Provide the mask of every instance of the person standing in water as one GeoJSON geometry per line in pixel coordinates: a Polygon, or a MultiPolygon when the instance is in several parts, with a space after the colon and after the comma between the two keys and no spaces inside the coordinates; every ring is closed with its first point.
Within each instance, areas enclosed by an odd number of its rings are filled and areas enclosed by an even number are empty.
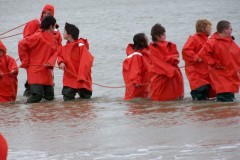
{"type": "Polygon", "coordinates": [[[190,84],[191,92],[190,91],[193,100],[206,100],[211,97],[215,96],[214,92],[211,86],[211,83],[210,78],[208,72],[208,66],[207,62],[201,60],[197,55],[208,39],[208,35],[209,37],[211,33],[211,27],[212,25],[210,21],[206,19],[198,19],[195,26],[196,28],[196,32],[195,34],[190,36],[184,45],[182,51],[182,55],[183,59],[185,62],[185,67],[186,75],[190,84]]]}
{"type": "MultiPolygon", "coordinates": [[[[45,17],[50,16],[54,16],[54,6],[50,4],[46,4],[43,8],[40,17],[40,19],[37,18],[32,20],[28,22],[27,23],[24,28],[23,33],[23,38],[25,38],[32,35],[37,32],[42,30],[40,29],[41,23],[45,17]]],[[[58,25],[56,25],[56,27],[53,33],[56,40],[57,40],[58,44],[58,48],[60,48],[61,47],[62,39],[61,35],[58,29],[58,25]]],[[[31,94],[30,89],[30,85],[29,87],[28,81],[26,81],[25,86],[25,90],[23,95],[26,96],[30,96],[31,94]]]]}
{"type": "Polygon", "coordinates": [[[89,45],[87,40],[82,38],[78,38],[79,36],[79,30],[76,26],[72,24],[66,23],[64,32],[63,36],[66,41],[67,39],[67,41],[66,45],[64,45],[58,55],[58,64],[60,68],[64,70],[63,81],[63,86],[62,93],[64,101],[68,101],[76,99],[75,98],[76,93],[78,93],[81,98],[87,99],[91,98],[92,94],[92,81],[91,70],[93,63],[94,58],[89,51],[89,45]]]}
{"type": "Polygon", "coordinates": [[[151,77],[150,96],[153,101],[166,101],[182,99],[184,95],[184,90],[183,79],[181,71],[179,67],[178,68],[179,60],[179,54],[177,50],[177,48],[175,44],[166,40],[166,31],[164,27],[160,24],[156,23],[152,28],[151,31],[152,41],[153,41],[149,46],[149,56],[151,64],[151,68],[150,71],[151,77]]]}
{"type": "Polygon", "coordinates": [[[35,103],[39,102],[44,98],[50,101],[54,99],[53,78],[53,70],[57,57],[57,53],[58,49],[56,40],[53,34],[55,27],[56,23],[56,19],[52,16],[48,16],[43,19],[41,26],[41,31],[36,33],[21,40],[18,45],[18,51],[21,62],[20,68],[26,68],[28,82],[30,85],[31,96],[27,99],[27,103],[35,103]]]}
{"type": "Polygon", "coordinates": [[[149,77],[149,67],[148,46],[148,40],[147,36],[143,33],[139,33],[135,35],[134,34],[133,40],[134,44],[128,44],[126,51],[127,57],[124,59],[122,72],[125,84],[126,85],[125,94],[124,100],[128,100],[139,97],[144,98],[148,98],[149,94],[149,85],[148,83],[150,82],[149,77]]]}
{"type": "Polygon", "coordinates": [[[217,101],[222,102],[231,102],[235,100],[234,93],[239,93],[239,87],[240,81],[239,77],[240,65],[240,50],[239,46],[235,43],[234,38],[232,35],[232,27],[230,22],[225,20],[220,20],[217,25],[217,32],[214,33],[199,52],[198,54],[199,58],[200,58],[208,64],[208,69],[213,88],[216,90],[216,95],[217,101]]]}

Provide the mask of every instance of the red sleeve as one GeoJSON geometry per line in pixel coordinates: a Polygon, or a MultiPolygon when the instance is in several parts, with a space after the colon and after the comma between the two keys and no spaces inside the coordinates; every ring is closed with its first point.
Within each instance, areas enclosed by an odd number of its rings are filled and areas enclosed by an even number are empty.
{"type": "Polygon", "coordinates": [[[15,70],[17,72],[16,76],[18,73],[18,67],[16,62],[15,59],[14,59],[11,57],[7,55],[8,66],[8,70],[11,71],[15,70]]]}
{"type": "Polygon", "coordinates": [[[21,61],[22,64],[21,65],[22,68],[26,68],[29,63],[29,50],[37,45],[40,38],[38,34],[35,34],[31,36],[25,38],[20,41],[19,40],[18,47],[18,51],[19,57],[21,61]]]}
{"type": "Polygon", "coordinates": [[[39,29],[40,29],[40,23],[38,19],[36,19],[29,21],[25,26],[23,32],[23,36],[24,38],[32,35],[39,29]]]}
{"type": "Polygon", "coordinates": [[[88,81],[88,77],[91,76],[91,70],[94,58],[88,50],[86,46],[84,45],[82,46],[81,46],[79,50],[81,51],[79,52],[83,54],[81,56],[80,63],[78,73],[78,77],[77,81],[82,81],[80,80],[87,81],[88,81]]]}
{"type": "Polygon", "coordinates": [[[210,65],[213,66],[217,63],[216,62],[212,56],[212,54],[211,47],[212,47],[210,43],[208,41],[199,52],[198,55],[201,59],[204,59],[202,60],[206,62],[210,65]]]}
{"type": "Polygon", "coordinates": [[[167,54],[166,61],[166,62],[174,66],[177,66],[179,63],[179,51],[178,53],[177,48],[175,44],[171,43],[169,43],[170,46],[169,47],[170,51],[168,56],[167,54]]]}
{"type": "Polygon", "coordinates": [[[149,49],[150,47],[150,52],[149,57],[151,64],[152,64],[150,70],[155,73],[161,75],[166,75],[168,77],[173,77],[177,72],[177,68],[168,63],[164,60],[164,57],[162,57],[158,47],[150,46],[149,49]]]}
{"type": "Polygon", "coordinates": [[[131,58],[130,63],[129,71],[130,71],[129,77],[128,77],[130,82],[132,82],[132,84],[140,84],[142,80],[141,73],[142,75],[142,69],[143,65],[142,56],[138,55],[135,55],[131,58]]]}
{"type": "Polygon", "coordinates": [[[197,61],[198,57],[196,51],[196,45],[194,41],[193,36],[190,36],[187,41],[184,45],[183,49],[182,50],[183,61],[184,60],[187,62],[193,63],[193,62],[197,61]]]}
{"type": "Polygon", "coordinates": [[[62,46],[58,53],[57,60],[58,67],[63,61],[64,64],[64,58],[62,54],[63,50],[62,52],[63,48],[62,46]]]}

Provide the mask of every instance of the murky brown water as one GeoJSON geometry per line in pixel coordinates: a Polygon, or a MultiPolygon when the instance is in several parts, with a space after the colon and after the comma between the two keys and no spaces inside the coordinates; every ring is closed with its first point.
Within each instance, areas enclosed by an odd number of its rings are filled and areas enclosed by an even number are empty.
{"type": "MultiPolygon", "coordinates": [[[[0,131],[7,139],[9,146],[9,160],[127,160],[135,159],[140,160],[169,160],[173,159],[196,160],[208,159],[215,160],[236,160],[240,158],[240,98],[237,93],[237,102],[233,103],[199,102],[192,102],[189,93],[189,86],[185,77],[185,97],[183,101],[163,102],[152,102],[148,100],[137,99],[129,102],[122,101],[125,89],[110,89],[94,86],[93,98],[89,100],[77,100],[73,102],[63,102],[61,93],[62,85],[62,71],[55,69],[55,89],[56,99],[52,102],[46,102],[35,104],[24,104],[26,98],[22,96],[26,74],[21,68],[19,78],[19,89],[17,102],[10,104],[0,104],[0,131]]],[[[90,49],[95,58],[93,70],[93,82],[113,86],[123,85],[121,71],[127,43],[131,42],[134,34],[140,32],[144,32],[149,36],[150,28],[157,22],[161,23],[166,27],[168,39],[176,43],[180,52],[188,36],[194,32],[195,21],[200,18],[207,18],[213,22],[213,30],[219,20],[226,19],[232,22],[233,32],[237,43],[240,44],[240,16],[239,11],[240,1],[236,0],[227,1],[223,0],[214,1],[210,0],[200,1],[194,0],[170,1],[156,0],[145,1],[141,0],[125,0],[119,1],[115,0],[71,1],[58,0],[54,1],[56,17],[62,31],[65,22],[73,23],[80,27],[82,37],[88,38],[90,45],[90,49]]],[[[28,0],[22,1],[2,0],[0,7],[0,33],[19,25],[39,15],[43,6],[48,1],[34,1],[28,0]]],[[[21,36],[19,36],[3,40],[6,45],[10,55],[17,59],[17,43],[21,36]]],[[[13,33],[21,32],[21,28],[13,33]]],[[[179,66],[183,66],[183,60],[179,66]]]]}

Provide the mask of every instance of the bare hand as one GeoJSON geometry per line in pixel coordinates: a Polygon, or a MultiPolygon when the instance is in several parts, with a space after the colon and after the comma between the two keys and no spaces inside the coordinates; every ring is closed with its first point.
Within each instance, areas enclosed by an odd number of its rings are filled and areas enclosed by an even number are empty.
{"type": "Polygon", "coordinates": [[[59,68],[63,70],[67,67],[65,65],[62,61],[62,63],[60,63],[59,68]]]}

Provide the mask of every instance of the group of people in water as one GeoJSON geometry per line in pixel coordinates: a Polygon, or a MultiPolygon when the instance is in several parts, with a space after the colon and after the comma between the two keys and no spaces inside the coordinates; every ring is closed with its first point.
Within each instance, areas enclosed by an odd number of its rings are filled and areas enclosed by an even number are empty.
{"type": "MultiPolygon", "coordinates": [[[[39,102],[43,99],[50,101],[54,99],[54,81],[53,70],[57,62],[59,68],[64,70],[62,94],[64,101],[74,100],[77,93],[82,98],[90,99],[92,95],[92,83],[91,70],[94,58],[89,50],[89,44],[87,39],[79,38],[79,29],[73,24],[66,23],[64,29],[63,38],[68,42],[62,46],[62,38],[58,28],[54,14],[54,5],[46,4],[43,9],[40,18],[29,21],[25,26],[23,32],[23,39],[18,42],[18,54],[22,64],[18,67],[15,60],[10,56],[6,54],[8,50],[0,40],[0,102],[10,102],[16,100],[18,82],[17,78],[18,74],[18,68],[24,68],[27,72],[27,81],[25,84],[26,89],[24,95],[28,96],[27,103],[35,103],[39,102]]],[[[232,34],[232,30],[231,23],[225,20],[219,21],[217,25],[217,31],[211,36],[212,23],[206,19],[199,19],[196,23],[196,33],[190,36],[184,45],[182,51],[182,56],[185,63],[185,69],[191,90],[191,95],[193,100],[207,100],[214,97],[217,101],[226,102],[230,102],[234,101],[234,93],[238,93],[239,87],[240,51],[239,47],[234,41],[232,34]]],[[[122,73],[126,87],[124,99],[128,100],[139,97],[144,98],[149,98],[154,101],[163,101],[178,100],[184,98],[184,88],[183,77],[179,65],[179,53],[175,43],[166,40],[166,30],[161,24],[157,23],[151,28],[151,36],[152,42],[149,44],[147,36],[143,33],[136,34],[133,38],[133,43],[128,44],[126,49],[127,57],[124,59],[122,73]]]]}
{"type": "MultiPolygon", "coordinates": [[[[235,100],[234,94],[239,92],[240,49],[235,42],[233,37],[231,24],[229,21],[223,20],[219,21],[216,27],[217,32],[210,36],[212,24],[208,19],[199,19],[196,23],[196,33],[190,36],[185,43],[182,49],[182,56],[185,63],[185,70],[190,86],[192,99],[197,101],[202,100],[215,99],[220,102],[231,102],[235,100]]],[[[152,41],[148,46],[148,40],[145,34],[136,34],[133,39],[134,44],[129,44],[127,48],[127,57],[123,63],[123,74],[126,85],[125,99],[131,99],[137,97],[147,98],[150,95],[151,100],[164,101],[183,99],[184,93],[184,89],[182,73],[178,65],[179,63],[179,54],[174,43],[166,40],[166,32],[164,27],[160,24],[155,24],[151,30],[151,35],[152,41]]]]}

